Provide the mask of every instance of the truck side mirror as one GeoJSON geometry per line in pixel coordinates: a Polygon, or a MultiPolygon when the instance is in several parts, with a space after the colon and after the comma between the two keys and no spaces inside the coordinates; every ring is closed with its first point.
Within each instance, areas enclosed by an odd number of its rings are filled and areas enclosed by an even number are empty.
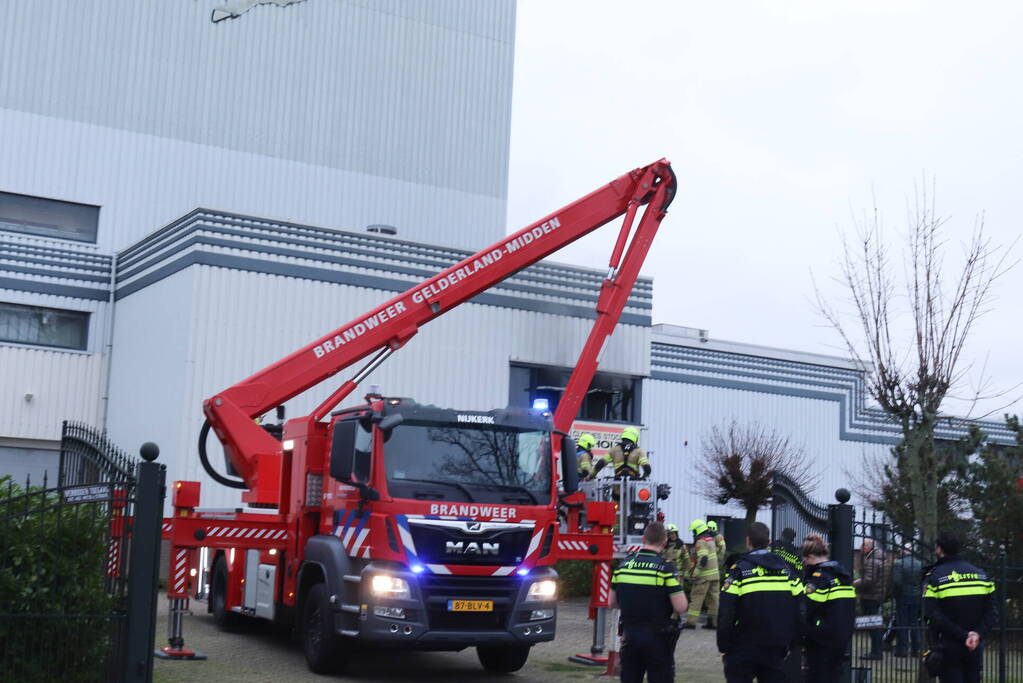
{"type": "Polygon", "coordinates": [[[398,413],[394,413],[383,418],[380,422],[378,426],[380,430],[387,434],[403,422],[403,415],[398,413]]]}
{"type": "Polygon", "coordinates": [[[576,450],[576,446],[574,441],[569,435],[562,436],[561,449],[562,487],[566,494],[573,493],[578,490],[578,467],[575,456],[576,450]]]}
{"type": "Polygon", "coordinates": [[[338,481],[350,481],[355,468],[355,450],[356,430],[358,426],[357,420],[336,421],[333,428],[330,456],[330,475],[338,481]]]}

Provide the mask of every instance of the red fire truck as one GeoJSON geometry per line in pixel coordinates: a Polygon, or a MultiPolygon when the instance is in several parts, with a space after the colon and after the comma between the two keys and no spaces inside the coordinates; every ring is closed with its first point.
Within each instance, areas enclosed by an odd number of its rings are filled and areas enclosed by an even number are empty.
{"type": "Polygon", "coordinates": [[[169,539],[170,645],[158,653],[170,658],[195,656],[184,645],[181,620],[191,598],[208,588],[208,608],[222,627],[249,617],[292,623],[302,639],[309,668],[317,672],[337,671],[364,645],[451,651],[475,645],[482,665],[491,672],[515,671],[525,663],[532,645],[555,637],[557,584],[552,564],[560,558],[600,561],[594,606],[607,605],[607,569],[614,550],[611,532],[617,508],[612,501],[588,501],[577,485],[575,448],[568,434],[597,368],[601,352],[617,324],[657,230],[675,194],[676,182],[669,162],[662,160],[625,174],[579,200],[454,265],[204,402],[205,424],[200,435],[200,457],[207,472],[220,484],[242,489],[243,508],[217,510],[200,508],[200,483],[179,480],[172,485],[173,515],[164,522],[164,537],[169,539]],[[424,324],[621,215],[622,222],[596,306],[596,319],[555,412],[515,410],[454,410],[371,393],[361,406],[335,410],[381,362],[408,342],[424,324]],[[290,419],[275,428],[262,426],[253,419],[365,358],[369,361],[308,416],[290,419]],[[223,475],[210,465],[205,446],[210,428],[223,445],[229,473],[223,475]]]}

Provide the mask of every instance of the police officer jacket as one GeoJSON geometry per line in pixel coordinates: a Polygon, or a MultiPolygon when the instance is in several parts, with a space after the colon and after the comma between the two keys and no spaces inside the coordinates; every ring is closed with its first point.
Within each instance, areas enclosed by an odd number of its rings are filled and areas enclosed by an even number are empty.
{"type": "Polygon", "coordinates": [[[843,649],[853,634],[855,618],[855,592],[850,574],[836,561],[829,561],[814,565],[806,565],[804,579],[805,589],[805,603],[804,638],[808,645],[834,649],[843,649]]]}
{"type": "Polygon", "coordinates": [[[935,640],[963,644],[971,630],[984,637],[988,634],[994,622],[994,585],[983,571],[962,559],[947,556],[925,570],[923,597],[923,614],[935,640]]]}
{"type": "Polygon", "coordinates": [[[671,616],[674,612],[670,597],[684,590],[674,569],[667,561],[654,551],[643,549],[624,558],[613,574],[611,584],[615,592],[620,611],[623,629],[642,628],[657,631],[668,625],[671,616]]]}
{"type": "Polygon", "coordinates": [[[798,552],[793,544],[783,539],[779,539],[772,542],[769,546],[770,551],[778,555],[788,562],[797,575],[802,574],[803,570],[803,564],[798,552]]]}
{"type": "Polygon", "coordinates": [[[783,559],[764,548],[740,555],[728,568],[721,591],[717,635],[718,651],[725,653],[740,649],[778,649],[791,647],[799,632],[799,601],[803,591],[802,582],[783,559]]]}

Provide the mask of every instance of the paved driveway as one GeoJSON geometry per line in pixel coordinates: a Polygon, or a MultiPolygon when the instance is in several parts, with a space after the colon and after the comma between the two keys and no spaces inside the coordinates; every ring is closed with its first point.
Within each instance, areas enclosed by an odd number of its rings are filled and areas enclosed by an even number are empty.
{"type": "MultiPolygon", "coordinates": [[[[193,681],[261,683],[278,683],[284,681],[321,681],[330,680],[307,671],[300,643],[292,641],[286,631],[260,623],[241,633],[224,633],[218,630],[202,604],[193,602],[194,614],[184,619],[185,645],[209,656],[207,661],[156,661],[155,678],[158,683],[193,681]]],[[[485,674],[478,662],[473,648],[456,653],[368,651],[354,662],[339,680],[358,682],[386,681],[491,682],[495,676],[485,674]]],[[[592,622],[586,620],[586,600],[569,600],[562,604],[559,612],[558,635],[555,641],[534,647],[527,665],[515,674],[495,677],[522,683],[543,683],[569,680],[597,680],[601,670],[569,663],[566,657],[578,652],[588,653],[592,637],[592,622]]],[[[688,683],[719,683],[724,680],[711,631],[684,631],[677,650],[678,673],[676,680],[688,683]]],[[[157,625],[157,646],[166,645],[166,600],[161,593],[159,619],[157,625]]]]}

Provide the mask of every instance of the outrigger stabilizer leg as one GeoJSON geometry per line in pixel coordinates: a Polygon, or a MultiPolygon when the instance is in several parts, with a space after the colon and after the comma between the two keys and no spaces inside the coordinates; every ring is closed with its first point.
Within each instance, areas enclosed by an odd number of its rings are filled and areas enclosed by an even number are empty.
{"type": "Polygon", "coordinates": [[[173,547],[170,556],[170,568],[168,586],[168,646],[155,650],[154,656],[161,659],[180,660],[207,660],[206,655],[184,647],[183,630],[183,619],[188,610],[188,602],[189,570],[194,549],[173,547]]]}

